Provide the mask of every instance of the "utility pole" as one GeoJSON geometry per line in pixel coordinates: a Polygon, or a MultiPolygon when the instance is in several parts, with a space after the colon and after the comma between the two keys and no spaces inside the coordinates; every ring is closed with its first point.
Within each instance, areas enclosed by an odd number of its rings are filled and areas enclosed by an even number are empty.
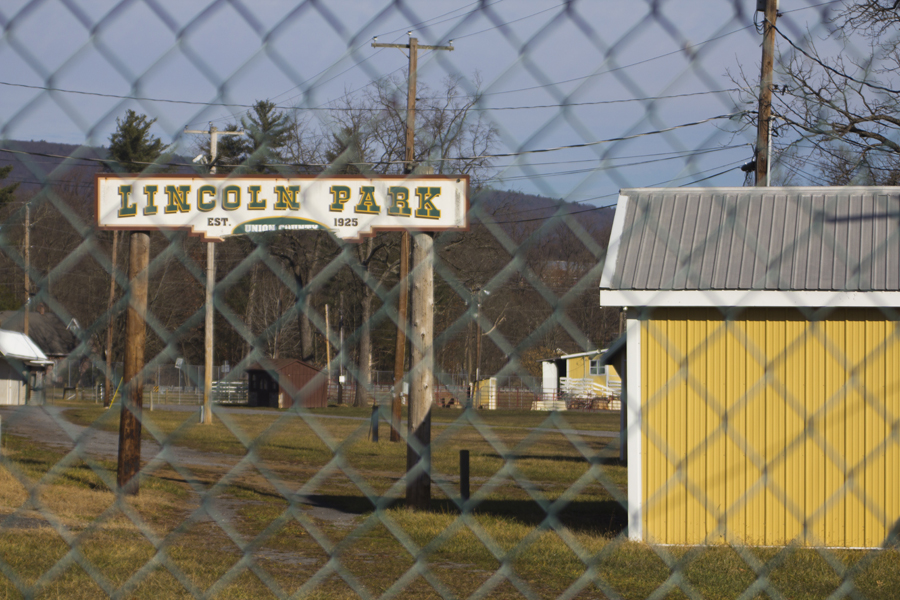
{"type": "Polygon", "coordinates": [[[344,311],[343,294],[341,291],[340,296],[339,319],[339,338],[340,346],[338,354],[338,367],[339,371],[337,405],[343,405],[343,390],[344,374],[343,370],[344,356],[344,349],[343,345],[344,337],[344,311]]]}
{"type": "Polygon", "coordinates": [[[25,306],[23,330],[24,335],[29,336],[29,313],[31,309],[31,285],[29,273],[30,269],[30,202],[25,202],[24,257],[25,266],[24,271],[25,301],[25,306]]]}
{"type": "Polygon", "coordinates": [[[764,8],[763,41],[758,118],[758,126],[756,150],[756,170],[755,185],[764,187],[769,185],[770,159],[770,143],[772,112],[773,73],[774,65],[775,33],[775,25],[778,14],[778,0],[757,0],[757,12],[764,8]]]}
{"type": "MultiPolygon", "coordinates": [[[[476,321],[475,325],[476,337],[476,350],[475,373],[475,381],[472,387],[473,393],[481,378],[482,346],[483,331],[480,323],[481,315],[481,289],[476,294],[475,300],[476,304],[476,321]]],[[[477,395],[480,401],[480,394],[477,395]]]]}
{"type": "MultiPolygon", "coordinates": [[[[23,334],[29,336],[29,322],[32,296],[31,289],[31,284],[29,275],[30,269],[30,203],[26,201],[25,206],[24,258],[24,263],[25,309],[23,323],[23,334]]],[[[26,404],[31,404],[31,374],[27,371],[25,381],[25,388],[26,404]]]]}
{"type": "MultiPolygon", "coordinates": [[[[392,414],[390,440],[397,443],[401,440],[400,427],[402,412],[402,384],[405,370],[406,348],[407,344],[406,329],[408,322],[407,307],[409,292],[409,271],[410,237],[408,231],[403,231],[401,238],[400,263],[400,293],[398,301],[398,324],[395,351],[394,390],[392,401],[392,414]]],[[[408,45],[394,44],[378,44],[376,36],[371,47],[409,49],[409,64],[406,132],[405,173],[410,174],[414,171],[415,151],[415,123],[417,72],[417,54],[419,49],[453,51],[452,40],[450,46],[441,46],[419,45],[417,39],[409,33],[410,39],[408,45]]]]}
{"type": "MultiPolygon", "coordinates": [[[[413,236],[414,267],[416,275],[413,285],[413,330],[416,336],[412,344],[411,369],[415,372],[410,387],[409,399],[407,455],[407,473],[419,465],[421,472],[407,480],[407,507],[425,509],[430,505],[430,478],[428,474],[430,459],[430,414],[433,397],[433,236],[429,233],[418,233],[413,236]],[[422,454],[409,444],[413,436],[423,448],[422,454]]],[[[410,31],[408,45],[392,44],[377,44],[377,37],[373,42],[372,47],[409,49],[409,61],[405,170],[408,175],[414,171],[415,149],[415,113],[418,49],[453,51],[452,41],[448,46],[420,45],[410,31]]],[[[409,267],[404,264],[409,254],[403,254],[403,245],[401,241],[401,290],[398,322],[397,351],[395,359],[395,387],[392,405],[392,441],[399,440],[400,402],[405,356],[405,329],[407,325],[405,306],[407,292],[409,267]]]]}
{"type": "Polygon", "coordinates": [[[108,317],[108,326],[106,346],[106,374],[104,394],[104,407],[107,408],[111,405],[113,397],[112,356],[111,354],[113,342],[114,324],[115,321],[112,309],[115,297],[116,281],[115,275],[117,262],[117,253],[118,231],[113,231],[113,235],[111,255],[111,263],[112,265],[110,283],[110,291],[108,305],[109,316],[108,317]]]}
{"type": "Polygon", "coordinates": [[[431,496],[430,476],[431,450],[431,412],[433,399],[434,379],[433,373],[434,363],[433,333],[434,319],[433,268],[434,253],[433,238],[430,233],[417,233],[413,237],[414,280],[412,286],[412,311],[411,378],[408,405],[407,473],[406,500],[407,507],[422,510],[429,508],[431,496]],[[418,465],[420,471],[413,476],[409,475],[418,465]],[[416,442],[420,448],[413,447],[416,442]]]}
{"type": "Polygon", "coordinates": [[[329,307],[327,303],[325,307],[326,335],[326,355],[327,371],[328,381],[330,384],[332,371],[331,368],[331,355],[330,332],[329,307]]]}
{"type": "MultiPolygon", "coordinates": [[[[203,401],[203,424],[212,424],[212,417],[210,395],[212,382],[214,313],[213,300],[215,281],[215,242],[209,241],[207,245],[207,263],[205,305],[205,355],[203,401]]],[[[210,174],[216,174],[216,167],[218,135],[244,135],[243,131],[220,131],[210,122],[208,131],[192,130],[185,129],[185,133],[200,134],[208,134],[210,138],[210,151],[209,170],[210,174]]]]}
{"type": "Polygon", "coordinates": [[[136,496],[139,491],[139,478],[141,450],[141,420],[143,393],[142,371],[144,367],[144,358],[146,331],[145,321],[147,308],[149,277],[148,271],[150,247],[150,237],[148,231],[132,231],[130,236],[129,281],[129,297],[126,324],[125,366],[124,370],[125,388],[121,403],[117,473],[118,492],[136,496]]]}

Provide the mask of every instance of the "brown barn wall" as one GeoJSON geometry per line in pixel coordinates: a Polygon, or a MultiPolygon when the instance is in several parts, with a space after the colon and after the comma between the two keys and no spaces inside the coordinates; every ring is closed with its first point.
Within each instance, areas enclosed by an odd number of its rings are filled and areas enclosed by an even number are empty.
{"type": "Polygon", "coordinates": [[[327,382],[323,376],[315,385],[311,383],[321,372],[317,369],[299,361],[293,361],[279,366],[280,385],[283,396],[283,408],[289,408],[294,404],[290,393],[290,389],[299,390],[300,397],[305,408],[322,408],[327,407],[327,382]],[[289,380],[290,385],[286,384],[289,380]]]}

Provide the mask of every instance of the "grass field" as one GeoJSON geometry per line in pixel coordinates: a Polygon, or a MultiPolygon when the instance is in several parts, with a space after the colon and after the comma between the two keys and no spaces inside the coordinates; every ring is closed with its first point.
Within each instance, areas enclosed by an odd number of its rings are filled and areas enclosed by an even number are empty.
{"type": "MultiPolygon", "coordinates": [[[[736,598],[765,576],[784,598],[826,598],[842,584],[841,570],[848,569],[862,598],[895,598],[900,587],[900,559],[896,551],[822,553],[801,549],[657,548],[623,541],[624,511],[618,501],[625,491],[626,469],[617,463],[618,447],[605,438],[561,433],[559,429],[591,432],[617,429],[618,416],[598,414],[480,413],[466,417],[456,410],[436,410],[433,428],[433,504],[431,512],[416,513],[402,507],[405,445],[387,442],[388,429],[382,424],[380,444],[368,442],[368,410],[336,408],[318,411],[308,420],[276,411],[226,413],[211,426],[197,425],[197,413],[165,410],[146,411],[145,439],[163,439],[175,454],[174,466],[162,463],[144,471],[138,498],[117,498],[110,490],[116,477],[113,457],[65,458],[67,452],[4,429],[0,497],[4,522],[0,534],[0,558],[9,565],[0,570],[0,597],[22,597],[10,575],[40,598],[97,598],[120,588],[120,597],[143,598],[210,596],[225,598],[262,598],[292,595],[315,598],[351,598],[397,591],[400,598],[466,597],[478,591],[488,598],[555,597],[562,594],[575,598],[647,598],[662,585],[661,598],[736,598]],[[470,450],[474,510],[462,512],[456,502],[460,449],[470,450]],[[541,505],[556,502],[550,519],[541,505]]],[[[71,422],[92,426],[112,437],[118,426],[118,411],[80,406],[65,412],[71,422]]],[[[743,597],[769,598],[762,588],[743,597]]]]}

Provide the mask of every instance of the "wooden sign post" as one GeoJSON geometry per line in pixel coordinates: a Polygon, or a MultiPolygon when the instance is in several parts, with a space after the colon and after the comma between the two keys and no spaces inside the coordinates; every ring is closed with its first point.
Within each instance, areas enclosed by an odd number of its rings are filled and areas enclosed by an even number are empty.
{"type": "Polygon", "coordinates": [[[129,291],[126,326],[126,339],[124,372],[125,388],[121,402],[117,483],[120,492],[135,496],[139,491],[139,478],[141,447],[141,417],[143,401],[143,386],[142,371],[144,367],[144,356],[146,333],[145,317],[146,318],[149,278],[148,270],[150,249],[149,232],[143,231],[135,231],[130,234],[129,291]]]}

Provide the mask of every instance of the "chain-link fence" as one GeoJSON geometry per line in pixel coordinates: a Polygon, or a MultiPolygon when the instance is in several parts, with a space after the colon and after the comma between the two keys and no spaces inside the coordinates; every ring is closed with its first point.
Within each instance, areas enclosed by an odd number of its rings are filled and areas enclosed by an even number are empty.
{"type": "Polygon", "coordinates": [[[5,597],[546,598],[896,598],[900,589],[900,381],[900,201],[897,123],[898,14],[892,0],[757,2],[750,0],[596,2],[575,0],[206,2],[21,0],[0,6],[0,125],[0,583],[5,597]],[[249,179],[278,184],[281,209],[301,211],[300,189],[326,183],[322,218],[287,221],[227,217],[277,203],[249,179]],[[447,206],[426,183],[469,180],[464,227],[422,232],[447,206]],[[387,211],[409,219],[413,249],[393,225],[347,242],[340,230],[387,211]],[[128,218],[161,220],[194,210],[210,229],[127,226],[128,218]],[[114,181],[117,226],[101,226],[101,181],[114,181]],[[400,177],[390,196],[378,196],[378,180],[400,177]],[[764,37],[774,41],[773,72],[766,68],[764,37]],[[786,188],[749,188],[755,177],[786,188]]]}

